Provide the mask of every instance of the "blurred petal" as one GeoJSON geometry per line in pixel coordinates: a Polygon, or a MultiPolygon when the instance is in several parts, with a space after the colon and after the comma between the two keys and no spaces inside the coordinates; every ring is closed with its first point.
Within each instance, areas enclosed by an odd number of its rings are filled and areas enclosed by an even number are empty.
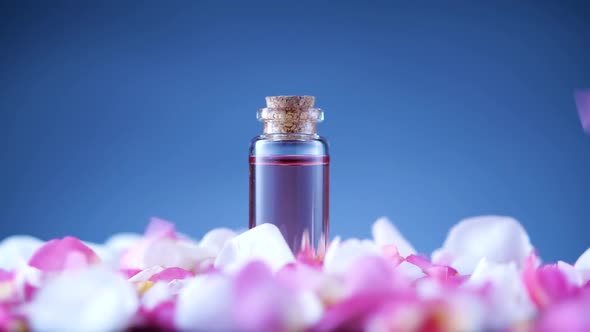
{"type": "Polygon", "coordinates": [[[582,273],[579,271],[573,266],[567,263],[562,261],[558,261],[557,266],[557,267],[567,279],[569,283],[578,287],[582,286],[584,282],[583,280],[582,273]]]}
{"type": "Polygon", "coordinates": [[[29,265],[43,271],[50,272],[58,272],[67,269],[78,268],[85,267],[100,261],[99,257],[88,247],[82,243],[79,239],[72,237],[66,237],[62,239],[55,239],[48,242],[41,246],[32,256],[29,261],[29,265]]]}
{"type": "Polygon", "coordinates": [[[576,90],[575,95],[576,103],[578,112],[582,126],[587,133],[590,133],[590,88],[585,90],[576,90]]]}
{"type": "Polygon", "coordinates": [[[236,276],[235,285],[235,296],[234,313],[233,313],[240,330],[245,331],[282,331],[286,330],[287,324],[287,313],[294,308],[289,308],[287,300],[293,295],[282,287],[273,279],[272,270],[265,263],[258,261],[254,261],[244,266],[236,276]],[[243,309],[248,307],[248,311],[243,309]]]}
{"type": "Polygon", "coordinates": [[[424,274],[436,280],[443,282],[448,282],[454,279],[459,284],[462,280],[458,278],[458,272],[454,269],[452,267],[434,264],[429,261],[425,257],[417,255],[411,255],[406,258],[407,262],[416,266],[420,268],[424,274]]]}
{"type": "Polygon", "coordinates": [[[175,239],[177,238],[175,226],[170,222],[156,217],[152,217],[145,232],[145,237],[153,239],[165,239],[163,238],[171,239],[175,239]]]}
{"type": "Polygon", "coordinates": [[[188,281],[184,288],[180,289],[174,320],[179,331],[237,331],[236,327],[232,318],[233,290],[230,278],[219,274],[209,274],[207,275],[200,275],[188,281]]]}
{"type": "Polygon", "coordinates": [[[165,269],[161,266],[156,265],[149,268],[145,269],[138,273],[133,276],[133,277],[129,278],[129,282],[139,282],[148,281],[155,275],[163,271],[165,269]]]}
{"type": "Polygon", "coordinates": [[[172,268],[167,268],[163,270],[152,276],[149,280],[153,282],[162,281],[170,281],[180,279],[184,279],[192,277],[193,273],[187,270],[181,268],[175,267],[170,267],[172,268]]]}
{"type": "Polygon", "coordinates": [[[570,284],[566,276],[560,270],[556,265],[546,265],[536,268],[535,265],[536,255],[530,255],[525,262],[525,265],[522,272],[522,278],[532,301],[536,304],[538,308],[543,309],[554,303],[558,302],[571,297],[577,294],[578,290],[574,285],[570,284]]]}
{"type": "Polygon", "coordinates": [[[0,243],[0,269],[12,270],[20,267],[28,261],[32,255],[43,243],[41,240],[30,236],[19,236],[12,236],[5,239],[0,243]]]}
{"type": "Polygon", "coordinates": [[[324,269],[325,273],[335,275],[342,275],[346,274],[357,260],[369,256],[381,256],[381,252],[373,242],[369,241],[363,241],[356,239],[350,239],[342,242],[333,241],[328,248],[324,260],[324,269]]]}
{"type": "Polygon", "coordinates": [[[203,237],[199,243],[199,246],[204,247],[208,249],[216,256],[220,253],[226,243],[236,237],[238,235],[233,231],[226,228],[216,228],[206,233],[203,237]]]}
{"type": "Polygon", "coordinates": [[[514,218],[495,216],[482,216],[463,220],[452,228],[441,250],[437,254],[438,258],[448,256],[452,257],[451,266],[458,270],[460,274],[465,275],[471,274],[480,260],[485,257],[489,262],[500,263],[507,263],[514,262],[517,266],[521,266],[526,257],[531,253],[533,249],[528,236],[523,227],[514,218]]]}
{"type": "Polygon", "coordinates": [[[215,267],[229,271],[236,271],[249,262],[253,260],[262,260],[271,267],[273,271],[276,271],[285,265],[294,262],[295,258],[277,227],[271,224],[262,224],[247,231],[239,235],[227,242],[215,260],[215,267]]]}
{"type": "Polygon", "coordinates": [[[377,256],[367,256],[360,259],[356,260],[349,272],[345,277],[348,294],[355,294],[363,292],[390,292],[396,289],[410,286],[409,282],[404,282],[404,279],[395,274],[395,269],[394,265],[387,261],[383,257],[377,256]]]}
{"type": "Polygon", "coordinates": [[[578,298],[572,299],[553,305],[543,312],[537,324],[535,331],[542,332],[553,332],[557,331],[564,332],[585,332],[590,331],[590,315],[588,314],[590,311],[590,300],[587,298],[578,298]]]}
{"type": "Polygon", "coordinates": [[[574,267],[579,273],[582,281],[582,283],[586,283],[590,282],[590,248],[588,248],[578,259],[575,264],[574,267]]]}
{"type": "Polygon", "coordinates": [[[135,291],[127,281],[117,274],[98,268],[65,272],[49,280],[39,291],[32,302],[27,308],[28,318],[33,330],[48,331],[118,331],[123,330],[127,327],[138,308],[138,300],[135,291]]]}
{"type": "Polygon", "coordinates": [[[175,327],[174,322],[176,303],[173,301],[164,301],[155,306],[154,308],[145,312],[144,315],[148,322],[149,330],[153,329],[157,327],[158,330],[169,331],[176,331],[175,327]]]}
{"type": "Polygon", "coordinates": [[[485,258],[480,261],[472,274],[466,284],[468,286],[477,286],[481,287],[490,284],[492,289],[488,297],[490,312],[486,318],[489,327],[496,330],[514,323],[531,319],[535,313],[535,307],[529,298],[528,293],[514,262],[506,264],[500,264],[487,261],[485,258]]]}
{"type": "Polygon", "coordinates": [[[373,313],[385,304],[392,300],[393,294],[382,292],[364,292],[349,297],[339,302],[328,308],[320,320],[310,331],[339,331],[340,328],[344,331],[362,331],[366,321],[373,313]]]}
{"type": "Polygon", "coordinates": [[[402,257],[407,257],[408,255],[415,254],[416,252],[412,245],[408,242],[391,222],[388,218],[382,217],[375,222],[372,227],[372,233],[375,243],[378,247],[382,247],[390,245],[394,245],[402,257]]]}
{"type": "Polygon", "coordinates": [[[577,270],[590,270],[590,248],[588,248],[577,260],[574,266],[577,270]]]}
{"type": "Polygon", "coordinates": [[[179,267],[187,270],[191,270],[195,269],[199,262],[209,258],[213,258],[214,254],[208,250],[188,242],[164,239],[162,240],[155,241],[146,247],[143,259],[143,266],[148,267],[158,265],[166,268],[169,267],[179,267]]]}

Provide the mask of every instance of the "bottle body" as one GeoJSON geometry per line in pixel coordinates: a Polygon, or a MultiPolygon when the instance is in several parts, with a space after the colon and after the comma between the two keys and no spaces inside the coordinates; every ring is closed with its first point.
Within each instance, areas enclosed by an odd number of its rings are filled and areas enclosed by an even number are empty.
{"type": "Polygon", "coordinates": [[[314,134],[264,134],[254,138],[251,143],[249,161],[250,166],[249,183],[249,224],[251,228],[263,223],[272,223],[278,227],[290,248],[296,254],[309,246],[315,250],[324,250],[327,244],[329,228],[329,158],[328,145],[325,139],[314,134]]]}

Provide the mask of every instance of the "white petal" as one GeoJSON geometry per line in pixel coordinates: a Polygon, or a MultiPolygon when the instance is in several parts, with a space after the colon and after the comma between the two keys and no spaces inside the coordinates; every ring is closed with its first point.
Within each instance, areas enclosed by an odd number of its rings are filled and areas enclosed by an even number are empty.
{"type": "Polygon", "coordinates": [[[579,257],[574,266],[575,268],[579,273],[581,277],[582,283],[587,283],[590,279],[590,248],[589,248],[579,257]]]}
{"type": "Polygon", "coordinates": [[[275,271],[287,264],[295,261],[295,258],[280,232],[276,226],[271,224],[262,224],[239,235],[227,242],[215,260],[215,267],[234,272],[240,269],[243,265],[252,260],[257,259],[264,261],[275,271]]]}
{"type": "Polygon", "coordinates": [[[582,273],[579,271],[575,269],[575,267],[567,263],[562,261],[558,261],[557,266],[560,271],[565,275],[570,283],[579,287],[583,285],[582,273]]]}
{"type": "Polygon", "coordinates": [[[525,321],[531,318],[535,313],[535,306],[531,301],[529,297],[525,286],[523,283],[515,262],[511,262],[506,264],[502,264],[491,262],[484,258],[480,260],[469,280],[468,280],[465,287],[474,286],[480,286],[490,281],[494,290],[491,294],[491,308],[492,312],[489,315],[489,320],[488,324],[495,330],[509,325],[512,323],[525,321]]]}
{"type": "Polygon", "coordinates": [[[0,268],[6,270],[13,270],[27,263],[29,259],[32,255],[44,242],[34,237],[21,235],[17,235],[6,238],[0,242],[0,268]]]}
{"type": "Polygon", "coordinates": [[[399,265],[398,265],[396,269],[402,273],[403,275],[412,280],[416,280],[417,279],[425,276],[425,275],[421,269],[415,265],[407,262],[408,261],[404,261],[399,265]]]}
{"type": "MultiPolygon", "coordinates": [[[[323,305],[317,295],[310,291],[304,291],[296,293],[294,306],[298,308],[298,315],[289,323],[289,330],[296,331],[302,331],[316,323],[321,319],[324,311],[323,305]]],[[[292,314],[295,311],[291,311],[292,314]]]]}
{"type": "Polygon", "coordinates": [[[221,251],[226,242],[235,238],[237,234],[233,231],[229,229],[225,228],[217,228],[212,230],[205,234],[198,245],[209,249],[217,256],[221,251]]]}
{"type": "Polygon", "coordinates": [[[232,307],[233,297],[231,281],[227,276],[216,274],[209,274],[207,275],[200,275],[187,281],[184,288],[180,289],[175,314],[175,322],[180,331],[193,331],[197,330],[208,331],[229,331],[236,330],[232,318],[232,307]]]}
{"type": "Polygon", "coordinates": [[[372,227],[372,232],[373,238],[377,246],[381,247],[389,245],[394,245],[397,249],[400,254],[404,258],[408,256],[416,253],[416,251],[413,247],[403,236],[396,227],[392,224],[390,220],[384,217],[382,217],[375,222],[372,227]]]}
{"type": "Polygon", "coordinates": [[[589,248],[579,257],[574,265],[575,268],[579,270],[590,270],[590,248],[589,248]]]}
{"type": "Polygon", "coordinates": [[[129,324],[138,308],[138,299],[135,291],[129,283],[120,276],[112,272],[99,268],[88,269],[66,272],[51,279],[42,287],[26,310],[32,329],[40,331],[117,331],[124,330],[129,324]]]}
{"type": "Polygon", "coordinates": [[[162,266],[156,265],[145,269],[128,279],[129,282],[139,282],[148,281],[151,277],[165,269],[162,266]]]}
{"type": "Polygon", "coordinates": [[[451,265],[462,274],[466,275],[470,274],[481,259],[485,257],[489,262],[500,263],[508,263],[513,262],[519,267],[527,256],[531,253],[533,249],[526,231],[515,219],[509,217],[493,216],[482,216],[463,220],[451,229],[442,249],[443,253],[450,255],[453,259],[451,265]]]}
{"type": "Polygon", "coordinates": [[[203,260],[214,257],[213,253],[207,249],[198,246],[190,242],[172,240],[168,239],[162,239],[149,244],[145,250],[143,261],[143,266],[147,267],[159,265],[165,268],[172,267],[179,267],[188,270],[192,270],[203,260]]]}
{"type": "Polygon", "coordinates": [[[145,309],[150,310],[154,309],[157,305],[169,299],[174,295],[173,291],[168,282],[159,281],[147,290],[141,299],[141,303],[145,309]]]}
{"type": "Polygon", "coordinates": [[[370,241],[361,241],[357,239],[350,239],[342,242],[333,241],[328,248],[324,260],[324,272],[328,274],[337,275],[342,275],[346,274],[358,259],[369,256],[378,256],[382,254],[374,243],[370,241]]]}
{"type": "Polygon", "coordinates": [[[118,258],[121,254],[135,245],[144,238],[140,235],[135,233],[118,233],[120,234],[115,234],[107,239],[103,245],[108,248],[110,252],[115,254],[118,258]]]}

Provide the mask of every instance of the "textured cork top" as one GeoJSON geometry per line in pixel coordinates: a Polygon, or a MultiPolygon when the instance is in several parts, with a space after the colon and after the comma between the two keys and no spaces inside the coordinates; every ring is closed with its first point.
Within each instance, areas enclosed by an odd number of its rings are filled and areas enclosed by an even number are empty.
{"type": "Polygon", "coordinates": [[[272,133],[289,134],[316,134],[316,123],[323,121],[323,112],[319,109],[314,107],[315,97],[311,96],[268,96],[266,100],[267,107],[259,110],[257,116],[260,121],[264,122],[264,133],[268,134],[272,133]]]}
{"type": "Polygon", "coordinates": [[[267,96],[266,99],[266,103],[268,108],[279,109],[293,109],[304,110],[314,107],[315,97],[311,96],[267,96]]]}

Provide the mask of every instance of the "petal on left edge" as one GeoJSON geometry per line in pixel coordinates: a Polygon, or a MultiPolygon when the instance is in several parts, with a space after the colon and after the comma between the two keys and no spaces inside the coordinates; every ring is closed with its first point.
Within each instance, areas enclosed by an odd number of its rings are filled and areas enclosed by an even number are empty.
{"type": "Polygon", "coordinates": [[[34,237],[21,235],[19,236],[12,236],[4,239],[0,244],[0,269],[12,270],[18,268],[29,260],[33,253],[39,249],[43,243],[42,241],[34,237]]]}
{"type": "Polygon", "coordinates": [[[128,282],[118,274],[99,267],[94,267],[88,269],[67,271],[52,278],[39,290],[31,303],[26,307],[25,312],[33,330],[46,331],[121,331],[128,327],[138,308],[139,303],[136,292],[128,282]]]}
{"type": "Polygon", "coordinates": [[[100,258],[87,246],[83,242],[76,238],[67,236],[62,239],[56,239],[49,241],[40,247],[32,256],[29,261],[29,265],[43,271],[50,272],[58,272],[67,269],[84,267],[99,262],[100,258]]]}
{"type": "Polygon", "coordinates": [[[575,96],[578,113],[582,126],[585,132],[590,134],[590,89],[586,89],[584,90],[578,90],[575,92],[575,96]]]}

